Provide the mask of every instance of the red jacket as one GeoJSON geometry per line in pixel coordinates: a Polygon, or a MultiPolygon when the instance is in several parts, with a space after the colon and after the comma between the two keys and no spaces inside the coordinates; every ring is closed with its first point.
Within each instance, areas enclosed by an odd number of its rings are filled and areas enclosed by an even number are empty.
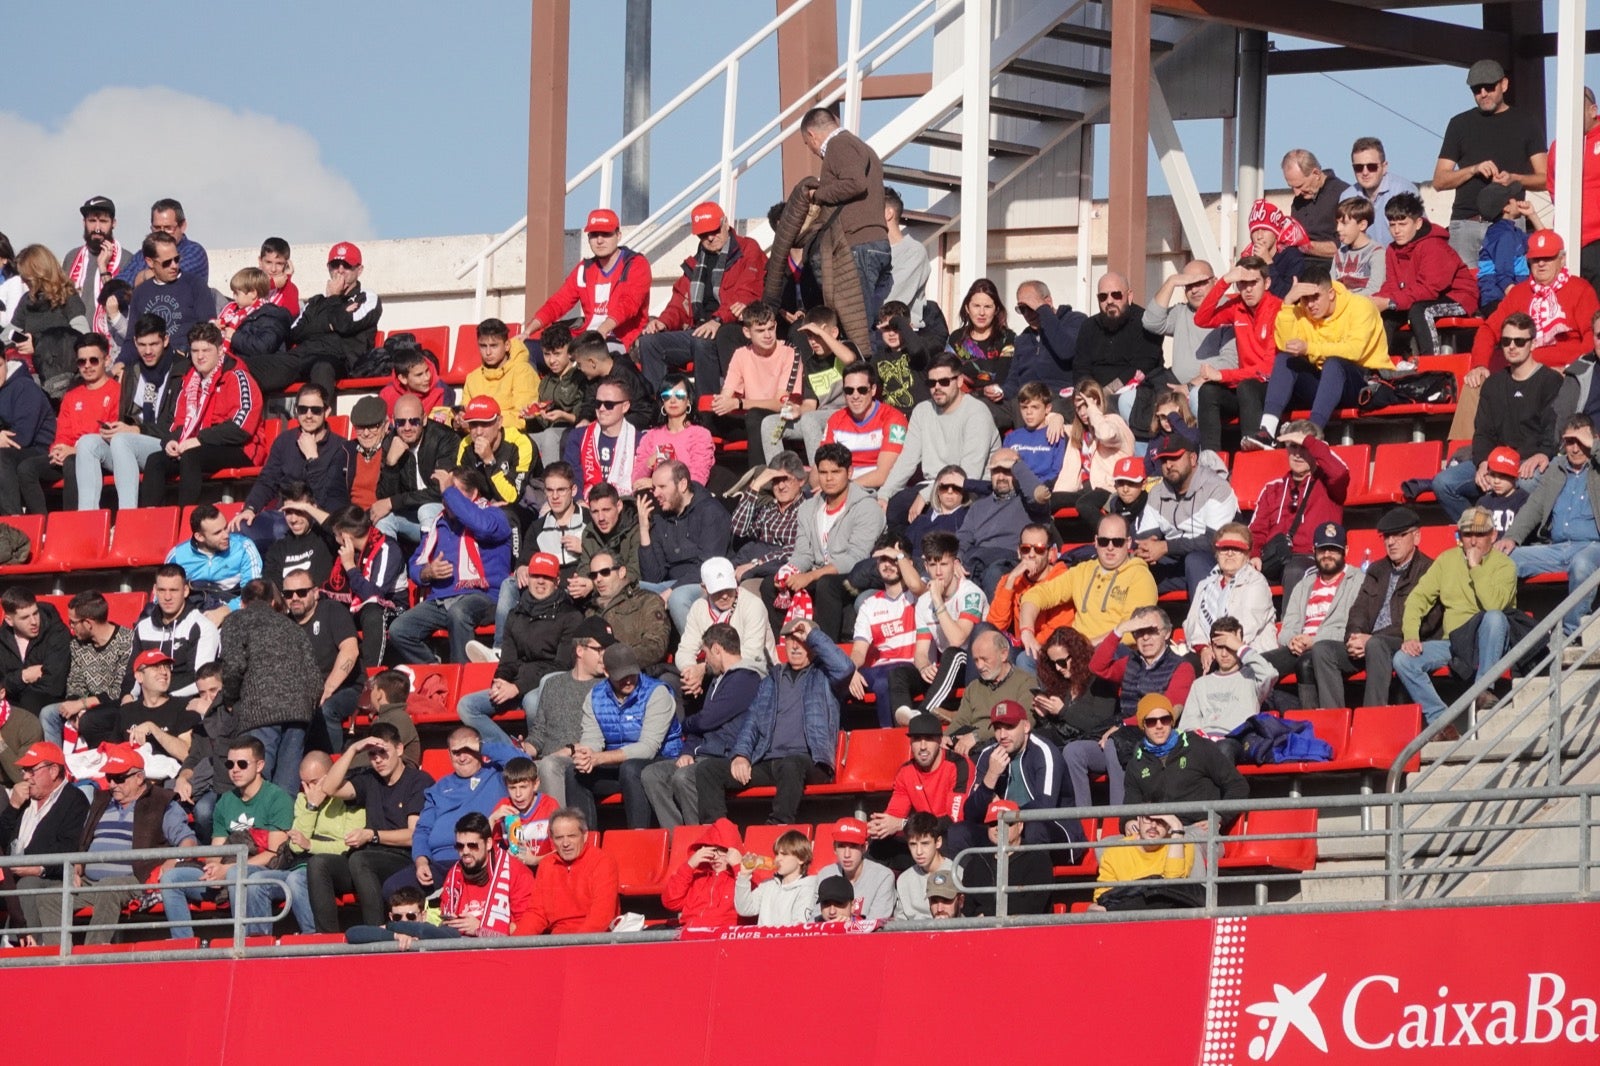
{"type": "MultiPolygon", "coordinates": [[[[193,435],[206,444],[241,446],[254,465],[262,464],[267,452],[264,429],[262,396],[259,387],[240,360],[226,355],[213,374],[216,379],[209,396],[205,397],[193,435]]],[[[176,405],[170,439],[182,441],[189,416],[189,398],[192,386],[198,388],[198,372],[192,367],[185,376],[176,405]]]]}
{"type": "MultiPolygon", "coordinates": [[[[1582,165],[1581,214],[1580,243],[1584,245],[1600,240],[1600,124],[1585,133],[1582,165]]],[[[1553,141],[1549,148],[1547,163],[1547,191],[1553,202],[1556,198],[1557,144],[1553,141]]]]}
{"type": "Polygon", "coordinates": [[[589,933],[605,932],[617,914],[620,879],[616,863],[596,845],[586,844],[577,859],[570,863],[563,861],[558,854],[552,853],[540,862],[536,876],[534,905],[525,927],[519,922],[518,935],[589,933]]]}
{"type": "Polygon", "coordinates": [[[610,317],[616,324],[614,336],[625,347],[630,347],[648,320],[647,308],[652,280],[651,265],[645,257],[624,247],[609,272],[602,270],[595,258],[583,259],[571,272],[560,287],[533,315],[543,326],[555,322],[577,305],[581,305],[582,321],[574,333],[580,333],[590,321],[610,317]]]}
{"type": "Polygon", "coordinates": [[[1386,278],[1375,296],[1390,300],[1397,311],[1408,311],[1415,303],[1449,299],[1461,305],[1469,315],[1475,313],[1479,305],[1479,293],[1475,273],[1449,244],[1447,230],[1424,220],[1419,234],[1406,245],[1390,244],[1386,250],[1386,278]]]}
{"type": "Polygon", "coordinates": [[[97,389],[91,389],[86,385],[79,385],[67,391],[62,401],[56,424],[56,431],[53,443],[74,446],[84,436],[98,432],[101,422],[117,422],[121,393],[116,381],[108,379],[97,389]]]}
{"type": "MultiPolygon", "coordinates": [[[[718,296],[717,319],[723,323],[733,323],[738,319],[731,309],[733,304],[750,304],[762,298],[767,258],[757,242],[729,230],[728,259],[724,265],[718,296]]],[[[657,316],[667,330],[689,330],[696,326],[696,316],[690,302],[690,280],[695,270],[695,255],[684,260],[682,275],[675,283],[667,304],[657,316]]]]}
{"type": "MultiPolygon", "coordinates": [[[[1302,443],[1313,466],[1302,518],[1291,543],[1293,554],[1312,555],[1315,531],[1324,522],[1342,523],[1344,502],[1349,488],[1350,472],[1346,464],[1325,441],[1308,436],[1302,443]]],[[[1264,485],[1250,524],[1252,539],[1252,556],[1259,558],[1267,541],[1280,533],[1287,534],[1295,516],[1290,496],[1291,476],[1287,474],[1264,485]]]]}
{"type": "MultiPolygon", "coordinates": [[[[1534,348],[1533,355],[1538,362],[1560,370],[1593,349],[1592,325],[1595,314],[1600,311],[1600,300],[1589,283],[1575,274],[1569,274],[1569,280],[1555,292],[1567,322],[1574,329],[1552,343],[1534,348]]],[[[1529,311],[1533,293],[1532,281],[1525,280],[1511,287],[1477,334],[1473,344],[1471,365],[1495,371],[1506,367],[1498,342],[1505,319],[1512,313],[1529,311]]]]}
{"type": "MultiPolygon", "coordinates": [[[[710,927],[739,924],[739,917],[733,905],[737,870],[729,867],[718,873],[707,867],[694,867],[686,861],[671,872],[661,897],[663,908],[679,913],[683,926],[710,927]]],[[[742,841],[737,829],[730,820],[722,817],[702,832],[689,850],[690,856],[704,844],[722,848],[742,849],[742,841]]]]}
{"type": "Polygon", "coordinates": [[[1221,383],[1233,386],[1246,379],[1267,380],[1276,358],[1275,322],[1282,305],[1281,299],[1269,292],[1264,293],[1262,300],[1253,311],[1236,295],[1222,299],[1229,286],[1219,278],[1208,293],[1194,316],[1195,324],[1203,329],[1234,325],[1239,368],[1221,371],[1221,383]]]}
{"type": "Polygon", "coordinates": [[[962,819],[964,803],[974,785],[972,765],[966,757],[947,749],[933,769],[925,774],[910,759],[898,769],[893,781],[892,792],[886,811],[891,817],[904,818],[914,811],[922,811],[959,823],[962,819]]]}

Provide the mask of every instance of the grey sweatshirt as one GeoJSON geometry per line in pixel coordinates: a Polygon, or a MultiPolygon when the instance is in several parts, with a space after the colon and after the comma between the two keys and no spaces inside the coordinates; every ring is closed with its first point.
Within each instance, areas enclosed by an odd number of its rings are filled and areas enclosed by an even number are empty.
{"type": "Polygon", "coordinates": [[[590,690],[597,684],[595,680],[581,681],[574,678],[569,670],[546,675],[531,695],[533,706],[526,711],[527,739],[543,755],[581,742],[584,712],[590,690]]]}
{"type": "MultiPolygon", "coordinates": [[[[896,892],[895,875],[889,868],[870,859],[864,859],[858,880],[852,883],[856,900],[862,902],[857,916],[866,919],[890,919],[894,917],[897,896],[896,892]]],[[[815,875],[819,884],[830,876],[845,876],[838,864],[834,863],[824,868],[815,875]]],[[[813,916],[820,919],[820,908],[813,908],[813,916]]]]}
{"type": "Polygon", "coordinates": [[[815,909],[818,879],[814,876],[801,877],[785,885],[774,878],[752,888],[752,872],[741,868],[736,879],[734,904],[737,913],[745,917],[756,917],[758,926],[786,926],[802,924],[811,920],[815,909]]]}
{"type": "Polygon", "coordinates": [[[1241,654],[1241,669],[1229,674],[1211,673],[1194,680],[1182,709],[1181,724],[1185,731],[1201,732],[1211,738],[1223,737],[1260,711],[1261,705],[1278,677],[1278,673],[1263,656],[1252,648],[1246,647],[1241,654]]]}
{"type": "Polygon", "coordinates": [[[941,414],[930,400],[917,404],[910,417],[905,446],[879,491],[879,498],[891,498],[910,483],[914,474],[920,469],[924,485],[930,483],[940,469],[949,464],[958,464],[969,478],[986,476],[989,456],[1000,447],[1000,439],[988,408],[980,401],[964,395],[941,414]]]}
{"type": "Polygon", "coordinates": [[[1188,382],[1197,375],[1202,364],[1214,366],[1217,370],[1238,368],[1238,358],[1233,330],[1229,328],[1206,329],[1195,325],[1193,311],[1185,301],[1170,307],[1147,306],[1144,310],[1141,323],[1147,331],[1172,338],[1171,370],[1180,382],[1188,382]]]}

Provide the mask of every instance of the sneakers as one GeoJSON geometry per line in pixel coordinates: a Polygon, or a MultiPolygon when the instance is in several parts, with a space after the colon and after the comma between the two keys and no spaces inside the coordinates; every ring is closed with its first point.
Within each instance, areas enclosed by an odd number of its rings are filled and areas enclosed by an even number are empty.
{"type": "Polygon", "coordinates": [[[899,726],[903,727],[909,725],[910,721],[919,713],[912,706],[903,705],[895,709],[894,716],[894,722],[899,726]]]}
{"type": "Polygon", "coordinates": [[[500,650],[477,640],[471,640],[466,643],[465,648],[466,655],[469,661],[478,663],[493,662],[499,662],[501,657],[500,650]]]}
{"type": "Polygon", "coordinates": [[[1258,430],[1257,433],[1241,438],[1241,450],[1273,450],[1278,446],[1275,438],[1264,430],[1258,430]]]}

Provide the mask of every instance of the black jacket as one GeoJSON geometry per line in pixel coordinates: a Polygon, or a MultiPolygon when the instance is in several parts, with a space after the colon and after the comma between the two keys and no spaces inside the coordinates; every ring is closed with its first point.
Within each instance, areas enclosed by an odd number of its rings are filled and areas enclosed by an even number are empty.
{"type": "Polygon", "coordinates": [[[271,303],[264,303],[248,315],[238,326],[230,342],[231,353],[249,363],[256,357],[282,352],[287,348],[291,327],[291,319],[286,309],[271,303]]]}
{"type": "Polygon", "coordinates": [[[355,443],[330,431],[319,446],[316,460],[308,460],[300,449],[299,441],[302,431],[298,426],[283,432],[273,441],[262,469],[246,499],[246,507],[258,514],[276,501],[281,486],[287,481],[298,480],[308,484],[317,507],[331,514],[348,505],[355,443]]]}
{"type": "Polygon", "coordinates": [[[546,600],[536,600],[525,590],[507,618],[503,636],[501,661],[495,672],[496,678],[513,682],[518,688],[519,698],[534,690],[546,674],[571,669],[574,659],[574,633],[586,617],[564,590],[559,589],[546,600]]]}
{"type": "Polygon", "coordinates": [[[172,426],[177,401],[182,392],[184,378],[192,368],[189,358],[185,354],[175,353],[168,371],[166,385],[161,395],[154,423],[144,423],[139,397],[142,391],[140,371],[142,364],[135,356],[135,362],[127,367],[120,382],[121,398],[118,413],[119,421],[140,426],[141,435],[162,437],[172,426]]]}
{"type": "MultiPolygon", "coordinates": [[[[615,377],[623,383],[630,402],[626,420],[641,432],[654,427],[659,422],[660,406],[656,389],[643,377],[630,358],[614,356],[611,370],[607,377],[615,377]]],[[[596,392],[602,378],[587,381],[576,418],[580,424],[594,421],[596,409],[596,392]]]]}
{"type": "Polygon", "coordinates": [[[425,419],[421,438],[416,447],[407,451],[396,465],[388,465],[387,454],[395,436],[392,432],[383,442],[382,452],[385,456],[385,464],[380,474],[376,494],[378,499],[389,499],[394,510],[412,518],[418,509],[425,504],[442,502],[441,493],[428,475],[439,469],[453,469],[461,438],[447,427],[430,419],[425,419]],[[426,487],[417,489],[419,481],[426,487]]]}
{"type": "Polygon", "coordinates": [[[42,627],[38,638],[29,643],[26,655],[20,654],[14,630],[10,625],[0,625],[0,680],[10,701],[37,714],[44,707],[64,699],[70,663],[72,638],[56,610],[46,604],[39,604],[42,627]],[[30,684],[24,683],[21,674],[24,669],[36,665],[43,666],[42,677],[30,684]]]}
{"type": "MultiPolygon", "coordinates": [[[[1362,584],[1350,609],[1346,631],[1350,635],[1360,634],[1400,637],[1406,599],[1432,564],[1431,558],[1418,551],[1414,556],[1407,573],[1397,584],[1391,601],[1390,624],[1375,635],[1372,628],[1381,608],[1394,566],[1386,555],[1370,563],[1363,577],[1362,584]]],[[[1424,640],[1436,633],[1442,623],[1442,609],[1437,609],[1424,619],[1422,633],[1424,640]]]]}
{"type": "Polygon", "coordinates": [[[305,356],[322,355],[331,357],[342,366],[349,367],[354,359],[372,349],[382,310],[380,298],[359,288],[352,296],[330,297],[324,294],[313,296],[303,304],[301,313],[291,326],[289,339],[295,351],[305,356]]]}
{"type": "Polygon", "coordinates": [[[260,601],[245,605],[231,614],[219,626],[223,667],[223,688],[221,699],[235,709],[239,731],[246,732],[260,727],[309,722],[316,713],[324,679],[304,627],[260,601]]]}
{"type": "MultiPolygon", "coordinates": [[[[67,783],[53,806],[38,823],[29,843],[20,854],[42,856],[68,854],[78,851],[89,807],[89,800],[81,790],[67,783]]],[[[0,806],[0,845],[9,854],[18,836],[24,808],[15,808],[8,802],[0,806]]],[[[45,866],[44,879],[62,880],[62,866],[45,866]]]]}
{"type": "Polygon", "coordinates": [[[652,582],[672,581],[690,585],[698,584],[701,564],[707,558],[726,555],[731,537],[731,520],[727,509],[702,486],[692,485],[691,502],[676,515],[668,515],[658,508],[652,512],[649,530],[650,544],[640,546],[640,576],[643,581],[652,582]]]}
{"type": "Polygon", "coordinates": [[[1121,318],[1111,319],[1102,313],[1092,316],[1078,330],[1073,368],[1077,375],[1091,377],[1103,386],[1119,379],[1126,383],[1140,370],[1148,377],[1162,369],[1164,362],[1161,336],[1144,329],[1142,324],[1143,308],[1130,302],[1121,318]]]}
{"type": "MultiPolygon", "coordinates": [[[[1155,758],[1140,745],[1126,764],[1124,802],[1128,805],[1157,805],[1218,800],[1237,800],[1249,798],[1249,786],[1232,762],[1214,743],[1194,733],[1181,732],[1175,749],[1163,758],[1155,758]]],[[[1192,813],[1179,816],[1181,821],[1190,824],[1204,820],[1203,814],[1192,813]]],[[[1224,830],[1236,820],[1238,815],[1224,819],[1224,830]]]]}

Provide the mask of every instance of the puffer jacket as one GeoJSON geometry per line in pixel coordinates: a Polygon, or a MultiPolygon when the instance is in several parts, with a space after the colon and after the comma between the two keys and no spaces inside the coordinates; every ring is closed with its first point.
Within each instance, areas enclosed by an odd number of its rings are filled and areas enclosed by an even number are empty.
{"type": "Polygon", "coordinates": [[[266,726],[310,722],[317,709],[324,679],[305,629],[264,602],[255,601],[230,614],[219,627],[223,668],[222,703],[233,706],[239,733],[266,726]]]}
{"type": "Polygon", "coordinates": [[[231,353],[244,360],[248,366],[253,358],[285,351],[287,347],[291,324],[291,316],[286,309],[270,302],[263,302],[261,306],[244,318],[237,328],[230,342],[231,353]]]}
{"type": "Polygon", "coordinates": [[[518,687],[519,699],[536,688],[543,677],[557,671],[570,669],[573,663],[573,635],[585,617],[566,592],[559,589],[545,600],[538,600],[525,590],[505,622],[500,663],[495,672],[496,678],[512,682],[518,687]]]}
{"type": "Polygon", "coordinates": [[[790,194],[774,232],[774,239],[768,255],[763,298],[775,306],[780,304],[787,279],[786,263],[791,249],[812,246],[815,238],[816,268],[825,304],[837,311],[844,336],[864,346],[874,323],[867,322],[865,299],[851,248],[836,222],[840,210],[813,204],[806,195],[820,185],[816,178],[807,177],[796,184],[790,194]]]}

